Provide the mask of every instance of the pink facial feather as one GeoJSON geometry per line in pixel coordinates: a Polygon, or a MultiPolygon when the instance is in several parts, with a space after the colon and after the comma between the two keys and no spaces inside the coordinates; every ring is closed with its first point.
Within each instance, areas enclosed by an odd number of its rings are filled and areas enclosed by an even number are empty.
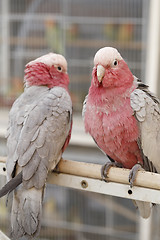
{"type": "Polygon", "coordinates": [[[59,86],[64,87],[68,91],[69,79],[67,72],[67,63],[64,57],[61,55],[53,53],[49,53],[30,62],[26,65],[25,71],[25,75],[24,79],[26,86],[31,86],[35,85],[40,86],[46,86],[50,88],[54,87],[55,86],[59,86]]]}
{"type": "Polygon", "coordinates": [[[58,72],[56,68],[53,66],[49,67],[43,63],[35,63],[35,64],[27,66],[25,70],[25,78],[24,78],[27,85],[30,86],[36,85],[39,86],[46,86],[50,88],[54,87],[55,86],[60,86],[66,88],[64,89],[68,89],[69,79],[68,75],[66,73],[62,72],[58,72]]]}

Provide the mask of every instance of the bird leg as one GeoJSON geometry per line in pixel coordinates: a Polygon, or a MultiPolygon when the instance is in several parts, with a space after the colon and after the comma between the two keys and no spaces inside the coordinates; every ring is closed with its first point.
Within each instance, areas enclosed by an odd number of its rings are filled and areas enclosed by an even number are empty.
{"type": "Polygon", "coordinates": [[[129,176],[129,181],[131,189],[133,186],[133,184],[136,178],[137,172],[140,170],[145,170],[141,167],[143,166],[139,163],[138,163],[134,165],[130,171],[129,176]]]}
{"type": "Polygon", "coordinates": [[[102,166],[101,170],[101,174],[102,180],[107,181],[108,175],[107,177],[110,168],[113,166],[114,167],[118,167],[122,168],[123,167],[121,163],[115,162],[108,162],[102,166]]]}

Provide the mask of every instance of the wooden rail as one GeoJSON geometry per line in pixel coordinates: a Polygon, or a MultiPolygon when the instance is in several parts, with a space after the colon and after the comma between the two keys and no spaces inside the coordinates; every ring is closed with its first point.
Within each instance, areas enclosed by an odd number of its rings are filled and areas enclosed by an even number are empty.
{"type": "MultiPolygon", "coordinates": [[[[49,174],[47,181],[48,183],[77,189],[81,190],[94,192],[109,195],[137,200],[146,201],[154,203],[160,204],[160,174],[153,173],[142,171],[138,171],[135,183],[132,189],[131,189],[128,181],[129,171],[128,169],[121,168],[111,167],[108,174],[107,183],[101,179],[101,165],[97,164],[67,160],[61,159],[55,171],[49,174]]],[[[0,157],[0,175],[6,175],[6,169],[5,165],[6,157],[0,157]]]]}

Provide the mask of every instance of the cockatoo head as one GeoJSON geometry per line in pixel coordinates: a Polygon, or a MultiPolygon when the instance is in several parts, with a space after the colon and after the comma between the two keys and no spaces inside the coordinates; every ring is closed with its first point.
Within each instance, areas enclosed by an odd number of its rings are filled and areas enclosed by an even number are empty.
{"type": "Polygon", "coordinates": [[[133,76],[126,63],[121,56],[117,49],[110,47],[104,47],[97,51],[95,55],[94,60],[93,77],[92,82],[95,86],[100,87],[111,88],[116,87],[120,87],[126,84],[131,84],[133,81],[133,76]]]}
{"type": "Polygon", "coordinates": [[[29,62],[26,66],[25,71],[25,77],[24,79],[27,87],[28,86],[36,85],[43,86],[47,86],[50,88],[54,86],[68,86],[69,82],[69,78],[67,72],[67,62],[65,58],[62,55],[53,53],[49,53],[49,54],[44,55],[34,60],[29,62]]]}

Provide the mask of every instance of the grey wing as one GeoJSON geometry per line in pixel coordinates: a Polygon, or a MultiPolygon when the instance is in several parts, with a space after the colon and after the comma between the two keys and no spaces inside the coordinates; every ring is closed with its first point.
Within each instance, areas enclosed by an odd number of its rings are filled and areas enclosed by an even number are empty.
{"type": "Polygon", "coordinates": [[[160,114],[159,101],[148,89],[144,84],[142,84],[140,88],[133,91],[131,95],[131,106],[134,112],[134,114],[138,122],[140,133],[140,135],[138,141],[139,148],[140,148],[143,156],[144,164],[144,168],[147,170],[155,172],[157,171],[160,172],[160,163],[159,159],[160,153],[160,114]]]}
{"type": "Polygon", "coordinates": [[[45,183],[47,176],[48,171],[52,168],[54,168],[61,157],[62,152],[62,148],[70,130],[71,124],[72,107],[71,100],[69,95],[65,89],[58,87],[50,89],[46,89],[41,95],[38,100],[28,105],[28,109],[23,110],[23,108],[21,109],[22,113],[20,117],[14,122],[11,117],[10,129],[10,133],[8,137],[8,145],[12,143],[14,133],[18,132],[18,138],[15,139],[14,150],[9,145],[9,154],[7,162],[7,171],[11,178],[15,168],[22,172],[23,176],[23,182],[27,188],[34,186],[37,188],[41,188],[45,183]],[[10,152],[14,155],[12,157],[10,152]]]}
{"type": "MultiPolygon", "coordinates": [[[[29,91],[25,91],[14,103],[10,111],[9,116],[9,120],[7,132],[6,136],[7,138],[7,148],[8,150],[6,166],[7,164],[7,177],[9,181],[13,176],[14,178],[16,167],[15,169],[16,163],[18,158],[16,149],[24,122],[26,117],[26,114],[30,112],[35,107],[37,103],[34,101],[35,95],[33,90],[39,90],[32,87],[29,91]]],[[[45,89],[43,88],[37,92],[37,99],[36,97],[37,101],[39,97],[45,89]]]]}
{"type": "Polygon", "coordinates": [[[83,121],[84,119],[86,110],[86,106],[88,98],[88,96],[87,94],[83,103],[82,115],[83,121]]]}

